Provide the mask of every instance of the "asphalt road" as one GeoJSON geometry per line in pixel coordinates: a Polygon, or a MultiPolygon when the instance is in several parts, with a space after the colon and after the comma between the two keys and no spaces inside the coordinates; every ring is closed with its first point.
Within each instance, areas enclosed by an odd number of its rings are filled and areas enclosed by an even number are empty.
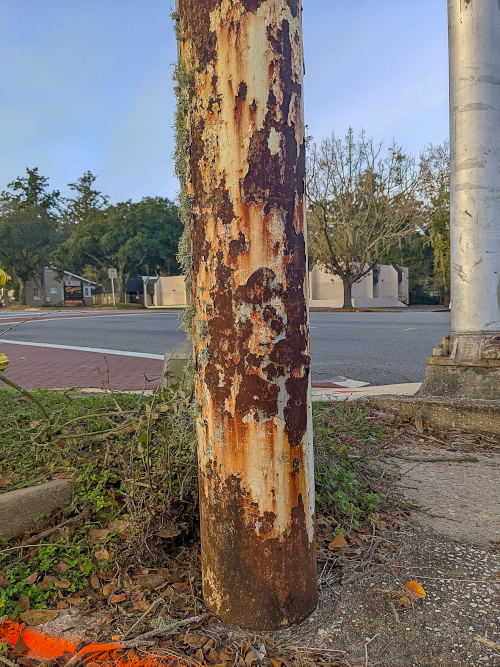
{"type": "MultiPolygon", "coordinates": [[[[313,378],[328,380],[328,376],[341,376],[375,385],[422,381],[425,371],[425,360],[434,346],[450,329],[450,313],[411,309],[393,313],[382,312],[366,313],[311,313],[311,347],[313,378]]],[[[10,340],[67,345],[155,354],[162,354],[184,339],[177,312],[162,312],[106,313],[102,312],[79,318],[72,314],[46,314],[42,319],[25,323],[5,334],[4,338],[10,340]]],[[[7,328],[9,322],[25,317],[26,313],[0,313],[0,332],[7,328]]]]}

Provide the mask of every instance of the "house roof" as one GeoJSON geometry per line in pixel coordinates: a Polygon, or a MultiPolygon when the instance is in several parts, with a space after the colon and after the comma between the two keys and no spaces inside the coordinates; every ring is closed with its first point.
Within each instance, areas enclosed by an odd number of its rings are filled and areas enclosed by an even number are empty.
{"type": "MultiPolygon", "coordinates": [[[[98,286],[98,283],[85,278],[73,273],[66,270],[62,270],[63,273],[77,279],[82,280],[90,284],[98,286]]],[[[45,267],[58,271],[61,270],[56,267],[51,265],[52,266],[45,267]]]]}

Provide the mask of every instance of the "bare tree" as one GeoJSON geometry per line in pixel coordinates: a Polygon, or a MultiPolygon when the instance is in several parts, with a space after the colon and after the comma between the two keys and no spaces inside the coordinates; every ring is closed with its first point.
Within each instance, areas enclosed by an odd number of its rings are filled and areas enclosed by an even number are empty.
{"type": "Polygon", "coordinates": [[[420,218],[420,205],[418,198],[420,175],[413,157],[406,155],[395,141],[384,153],[383,142],[376,144],[361,131],[357,139],[350,127],[343,141],[333,134],[318,146],[314,143],[310,148],[307,161],[307,185],[309,252],[311,260],[342,279],[344,290],[344,308],[352,308],[352,285],[376,266],[380,256],[417,228],[420,218]]]}

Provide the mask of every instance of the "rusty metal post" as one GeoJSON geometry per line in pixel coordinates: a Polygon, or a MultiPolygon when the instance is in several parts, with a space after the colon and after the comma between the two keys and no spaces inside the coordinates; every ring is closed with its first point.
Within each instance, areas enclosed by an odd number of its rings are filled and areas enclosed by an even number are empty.
{"type": "Polygon", "coordinates": [[[304,183],[305,153],[302,90],[303,66],[300,0],[178,0],[176,17],[181,59],[188,83],[189,174],[186,182],[192,257],[191,265],[196,396],[199,403],[199,477],[204,601],[210,610],[230,623],[252,629],[272,629],[302,621],[314,610],[317,599],[307,286],[304,183]]]}

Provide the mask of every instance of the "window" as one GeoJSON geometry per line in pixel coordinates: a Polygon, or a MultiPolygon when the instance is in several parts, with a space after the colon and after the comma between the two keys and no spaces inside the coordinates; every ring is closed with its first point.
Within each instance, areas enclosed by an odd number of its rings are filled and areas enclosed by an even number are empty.
{"type": "Polygon", "coordinates": [[[40,300],[40,288],[37,286],[33,288],[33,296],[34,300],[40,300]]]}
{"type": "Polygon", "coordinates": [[[57,287],[50,287],[50,293],[53,294],[57,294],[57,287]]]}
{"type": "Polygon", "coordinates": [[[87,298],[92,297],[92,295],[93,287],[89,286],[84,286],[83,290],[84,292],[84,297],[87,298]]]}

